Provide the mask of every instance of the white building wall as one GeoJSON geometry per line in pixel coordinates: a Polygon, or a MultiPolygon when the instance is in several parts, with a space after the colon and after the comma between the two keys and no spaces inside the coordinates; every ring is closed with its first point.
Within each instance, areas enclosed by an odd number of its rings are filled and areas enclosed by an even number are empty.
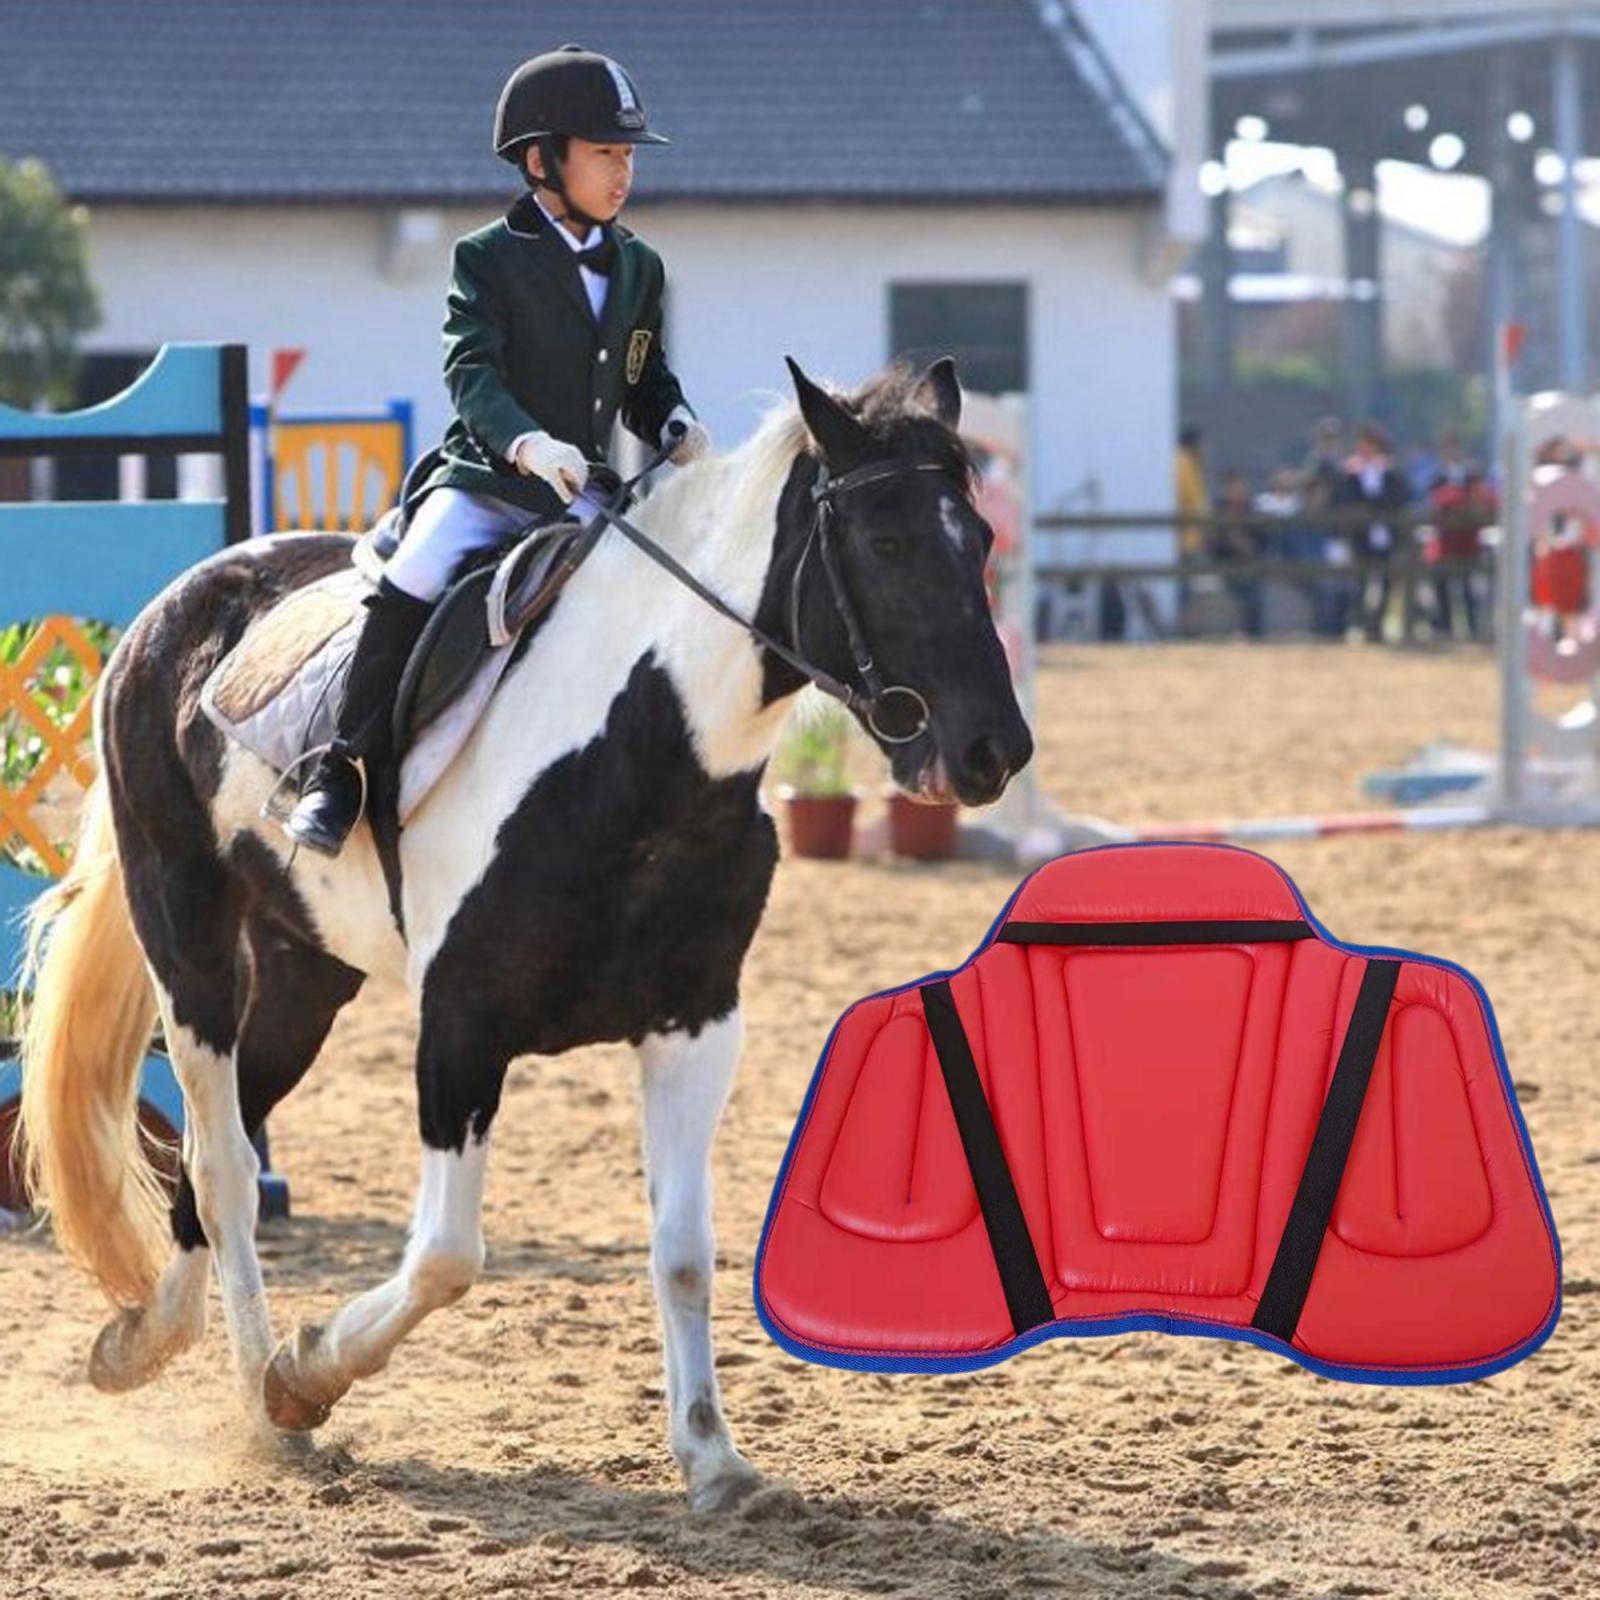
{"type": "MultiPolygon", "coordinates": [[[[768,393],[786,384],[782,355],[793,354],[808,371],[849,383],[871,374],[889,355],[888,286],[893,281],[1025,280],[1030,286],[1034,504],[1044,511],[1086,491],[1106,509],[1145,509],[1167,503],[1175,406],[1174,322],[1165,287],[1140,271],[1152,213],[1143,210],[640,206],[625,219],[662,251],[670,272],[667,350],[692,402],[724,446],[749,432],[768,393]]],[[[412,237],[398,274],[383,271],[394,213],[348,208],[106,207],[91,215],[92,266],[107,316],[88,348],[120,351],[177,339],[236,340],[250,345],[253,389],[264,386],[268,349],[298,344],[310,352],[286,396],[289,410],[374,406],[392,396],[414,399],[419,450],[437,439],[450,413],[440,371],[440,334],[451,241],[493,215],[489,209],[442,212],[436,239],[412,237]]],[[[1148,539],[1128,548],[1156,556],[1148,539]]]]}

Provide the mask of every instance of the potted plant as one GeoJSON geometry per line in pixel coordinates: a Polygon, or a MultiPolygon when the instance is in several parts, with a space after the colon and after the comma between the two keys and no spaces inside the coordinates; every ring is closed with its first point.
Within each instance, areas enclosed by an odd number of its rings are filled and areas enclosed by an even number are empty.
{"type": "Polygon", "coordinates": [[[779,766],[783,779],[778,792],[787,809],[791,846],[797,855],[822,859],[844,859],[850,854],[858,795],[848,781],[846,767],[852,724],[849,714],[831,702],[816,711],[802,714],[780,752],[779,766]]]}
{"type": "Polygon", "coordinates": [[[889,846],[894,855],[920,860],[948,860],[956,850],[959,802],[915,798],[897,789],[887,791],[889,846]]]}

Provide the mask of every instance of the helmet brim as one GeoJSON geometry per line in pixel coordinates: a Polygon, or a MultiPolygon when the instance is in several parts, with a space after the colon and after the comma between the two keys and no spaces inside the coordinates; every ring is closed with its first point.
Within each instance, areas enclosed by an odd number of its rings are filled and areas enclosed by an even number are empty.
{"type": "Polygon", "coordinates": [[[647,130],[620,130],[613,127],[594,131],[574,130],[571,135],[596,144],[640,144],[667,145],[671,142],[666,136],[647,130]]]}
{"type": "MultiPolygon", "coordinates": [[[[573,131],[563,136],[582,138],[593,144],[623,144],[668,145],[672,142],[667,136],[647,130],[634,131],[618,130],[614,128],[591,132],[573,131]]],[[[521,134],[496,148],[496,154],[513,164],[520,165],[522,151],[540,138],[551,136],[547,133],[521,134]]]]}

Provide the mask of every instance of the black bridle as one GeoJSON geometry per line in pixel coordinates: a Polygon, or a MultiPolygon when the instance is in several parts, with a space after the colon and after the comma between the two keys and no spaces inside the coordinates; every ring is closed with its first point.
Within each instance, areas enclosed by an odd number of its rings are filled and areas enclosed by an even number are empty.
{"type": "Polygon", "coordinates": [[[800,644],[802,576],[813,545],[819,545],[823,567],[865,694],[845,701],[851,708],[861,710],[873,735],[888,744],[910,743],[927,728],[931,710],[921,693],[907,685],[885,684],[866,641],[844,577],[836,540],[831,536],[836,508],[833,498],[842,493],[916,471],[943,471],[936,463],[869,463],[833,479],[825,462],[819,462],[817,479],[812,487],[813,519],[791,582],[789,612],[789,632],[797,648],[800,644]],[[877,719],[877,708],[891,696],[907,696],[915,703],[917,723],[910,733],[895,735],[882,730],[877,719]]]}
{"type": "Polygon", "coordinates": [[[589,530],[595,531],[602,520],[614,526],[647,555],[725,617],[734,622],[827,695],[863,716],[875,737],[888,744],[909,743],[926,731],[932,714],[925,698],[909,685],[885,683],[865,639],[843,572],[833,534],[837,495],[914,471],[944,471],[937,463],[870,463],[834,478],[823,461],[818,463],[818,476],[811,489],[813,517],[791,584],[788,621],[793,647],[780,642],[727,604],[658,544],[626,519],[620,509],[632,488],[656,469],[676,446],[676,438],[637,474],[619,485],[608,504],[601,505],[589,530]],[[823,569],[861,681],[859,690],[829,674],[800,655],[800,606],[802,574],[813,545],[820,546],[823,569]],[[910,733],[886,733],[878,721],[879,708],[893,696],[910,697],[916,708],[916,724],[910,733]]]}

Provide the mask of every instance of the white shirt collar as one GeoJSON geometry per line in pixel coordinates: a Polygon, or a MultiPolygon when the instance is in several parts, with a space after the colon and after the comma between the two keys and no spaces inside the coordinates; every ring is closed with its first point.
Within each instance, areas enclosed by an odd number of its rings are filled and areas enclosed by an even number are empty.
{"type": "Polygon", "coordinates": [[[589,232],[583,240],[578,240],[564,224],[552,216],[539,197],[535,195],[535,202],[563,241],[576,253],[589,248],[599,243],[602,237],[602,231],[599,225],[591,225],[589,232]]]}

